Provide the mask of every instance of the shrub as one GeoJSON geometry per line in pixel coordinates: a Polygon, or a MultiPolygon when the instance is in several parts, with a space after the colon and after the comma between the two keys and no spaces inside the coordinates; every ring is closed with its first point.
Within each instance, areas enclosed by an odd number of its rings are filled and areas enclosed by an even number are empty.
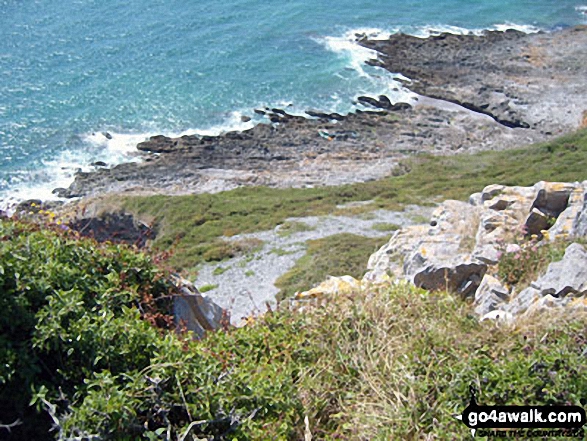
{"type": "Polygon", "coordinates": [[[483,404],[540,405],[585,403],[587,398],[587,368],[584,363],[587,323],[586,313],[564,311],[521,322],[512,327],[498,327],[491,323],[479,323],[467,305],[448,293],[429,293],[401,283],[328,299],[317,308],[308,303],[302,311],[279,310],[250,321],[246,327],[215,332],[198,342],[171,332],[158,304],[169,300],[170,288],[163,273],[145,256],[125,247],[100,245],[20,222],[0,220],[0,414],[4,425],[19,419],[25,424],[13,428],[13,439],[172,439],[302,440],[309,430],[315,439],[463,439],[469,430],[452,416],[468,406],[470,384],[479,389],[478,401],[483,404]]]}

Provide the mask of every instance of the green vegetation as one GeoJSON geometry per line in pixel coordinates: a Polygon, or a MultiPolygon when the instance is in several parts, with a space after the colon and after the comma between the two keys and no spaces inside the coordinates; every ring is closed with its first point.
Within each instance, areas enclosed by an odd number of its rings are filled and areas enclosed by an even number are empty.
{"type": "Polygon", "coordinates": [[[361,278],[365,272],[368,259],[370,255],[387,242],[387,238],[370,238],[347,233],[333,235],[322,239],[308,241],[308,252],[296,262],[295,266],[277,280],[275,286],[281,290],[278,296],[281,300],[291,296],[297,292],[307,290],[316,284],[325,280],[328,275],[350,275],[356,278],[361,278]],[[336,274],[330,274],[334,270],[336,274]]]}
{"type": "Polygon", "coordinates": [[[242,252],[234,244],[222,240],[222,236],[273,229],[291,217],[337,213],[341,211],[337,206],[359,201],[375,201],[371,203],[341,210],[363,212],[381,208],[400,209],[407,204],[420,204],[447,199],[465,199],[473,192],[479,191],[486,185],[496,183],[508,185],[531,185],[540,180],[559,181],[584,180],[587,163],[587,128],[550,142],[507,151],[495,151],[445,157],[424,155],[415,157],[402,165],[403,174],[376,181],[342,186],[305,189],[281,189],[258,187],[246,187],[220,193],[170,197],[166,196],[126,197],[119,201],[111,200],[108,204],[131,212],[149,220],[154,220],[159,233],[153,245],[158,250],[175,249],[169,263],[178,270],[188,271],[203,261],[222,260],[242,252]]]}
{"type": "MultiPolygon", "coordinates": [[[[6,425],[18,419],[23,423],[13,428],[12,439],[43,439],[181,440],[212,439],[249,440],[302,440],[309,431],[315,439],[464,439],[469,430],[452,416],[468,406],[470,384],[479,390],[478,401],[483,404],[533,405],[580,404],[587,398],[587,366],[584,361],[586,314],[542,315],[539,320],[519,322],[515,328],[497,327],[492,323],[479,323],[465,303],[446,293],[429,293],[403,284],[338,297],[314,309],[309,303],[303,313],[285,310],[266,314],[243,328],[218,330],[200,341],[173,332],[166,311],[173,288],[148,257],[121,246],[107,246],[17,221],[0,220],[0,421],[6,425]],[[47,432],[53,423],[58,424],[54,433],[47,432]]],[[[6,429],[0,428],[2,438],[9,435],[6,429]]]]}
{"type": "Polygon", "coordinates": [[[401,228],[401,226],[397,224],[391,223],[386,223],[380,222],[382,223],[377,223],[373,224],[372,229],[376,231],[387,232],[395,231],[401,228]]]}
{"type": "Polygon", "coordinates": [[[230,269],[230,267],[223,267],[219,266],[214,269],[213,274],[214,275],[216,276],[221,275],[230,269]]]}
{"type": "MultiPolygon", "coordinates": [[[[562,260],[566,249],[572,242],[566,241],[559,241],[551,243],[547,242],[540,242],[534,239],[530,239],[519,244],[517,248],[507,253],[505,248],[499,252],[501,253],[499,262],[497,266],[497,277],[503,282],[509,286],[517,286],[517,293],[529,286],[531,282],[537,280],[540,274],[544,273],[550,263],[562,260]]],[[[584,240],[575,240],[574,242],[584,243],[584,240]]]]}
{"type": "Polygon", "coordinates": [[[215,289],[220,285],[216,284],[206,284],[204,285],[203,285],[198,288],[201,293],[205,293],[211,291],[215,289]]]}
{"type": "Polygon", "coordinates": [[[314,230],[315,228],[303,222],[295,221],[287,221],[280,225],[279,228],[278,235],[283,237],[292,235],[292,234],[314,230]]]}
{"type": "Polygon", "coordinates": [[[275,248],[270,251],[271,254],[275,254],[278,256],[282,256],[292,254],[293,254],[297,251],[290,250],[286,250],[282,248],[275,248]]]}

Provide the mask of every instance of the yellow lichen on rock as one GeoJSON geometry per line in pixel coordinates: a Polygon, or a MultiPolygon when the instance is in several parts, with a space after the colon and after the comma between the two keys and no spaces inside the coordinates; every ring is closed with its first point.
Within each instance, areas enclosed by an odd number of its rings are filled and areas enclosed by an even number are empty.
{"type": "Polygon", "coordinates": [[[301,300],[317,298],[333,295],[346,295],[361,289],[361,282],[350,276],[346,275],[341,277],[330,277],[325,281],[321,283],[317,286],[307,291],[296,293],[295,298],[297,300],[301,300]]]}

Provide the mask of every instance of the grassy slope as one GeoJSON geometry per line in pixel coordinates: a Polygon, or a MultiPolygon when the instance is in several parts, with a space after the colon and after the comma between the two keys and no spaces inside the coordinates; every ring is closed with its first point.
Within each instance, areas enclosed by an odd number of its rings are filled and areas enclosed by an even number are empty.
{"type": "Polygon", "coordinates": [[[366,270],[367,262],[370,255],[387,242],[388,238],[372,238],[345,233],[341,233],[321,239],[309,241],[306,255],[299,259],[294,268],[283,275],[276,281],[275,286],[281,289],[277,299],[289,297],[299,291],[303,291],[326,279],[328,275],[350,275],[356,278],[361,278],[366,270]]]}
{"type": "Polygon", "coordinates": [[[218,331],[199,342],[159,329],[154,329],[141,319],[140,297],[165,294],[167,289],[159,271],[148,258],[121,247],[104,246],[0,219],[0,303],[0,407],[10,409],[17,401],[24,410],[32,396],[35,406],[17,415],[3,411],[3,424],[20,417],[25,424],[15,429],[14,439],[48,439],[47,403],[53,403],[64,437],[94,434],[103,439],[176,439],[189,432],[186,440],[207,438],[249,440],[304,440],[305,417],[314,439],[464,439],[470,431],[453,417],[468,405],[470,384],[479,389],[479,403],[520,405],[579,404],[587,397],[587,368],[583,355],[586,344],[587,316],[552,316],[504,329],[489,323],[478,323],[467,305],[447,293],[430,293],[404,285],[382,288],[377,292],[356,292],[302,312],[281,311],[265,315],[244,328],[218,331]]]}
{"type": "Polygon", "coordinates": [[[465,199],[470,194],[492,183],[511,185],[531,185],[540,180],[557,181],[580,181],[587,178],[587,130],[585,129],[547,143],[511,150],[445,157],[420,156],[407,162],[409,172],[403,175],[370,182],[343,186],[306,189],[275,189],[260,187],[247,187],[211,195],[129,197],[112,203],[147,219],[154,219],[160,233],[154,243],[157,249],[176,249],[170,264],[180,270],[191,270],[201,262],[230,257],[239,251],[221,241],[221,237],[273,228],[292,216],[316,215],[341,212],[337,205],[353,201],[375,200],[375,203],[360,208],[366,210],[381,208],[400,209],[403,205],[428,203],[445,199],[465,199]]]}

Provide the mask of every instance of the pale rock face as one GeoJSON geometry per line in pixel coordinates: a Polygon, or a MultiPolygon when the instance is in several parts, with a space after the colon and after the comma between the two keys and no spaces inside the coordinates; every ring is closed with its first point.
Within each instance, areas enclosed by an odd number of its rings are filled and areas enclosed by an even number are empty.
{"type": "Polygon", "coordinates": [[[192,331],[197,338],[202,338],[206,332],[215,330],[230,322],[230,318],[227,311],[222,308],[198,290],[192,283],[176,275],[172,280],[174,284],[178,289],[179,295],[174,298],[173,308],[174,316],[178,328],[185,326],[188,331],[192,331]]]}
{"type": "Polygon", "coordinates": [[[404,272],[403,268],[404,264],[405,256],[413,250],[415,246],[419,245],[422,238],[428,234],[429,226],[425,225],[418,225],[398,230],[393,234],[389,242],[375,253],[371,255],[367,265],[368,271],[363,279],[372,283],[379,283],[391,278],[403,278],[404,272]]]}
{"type": "Polygon", "coordinates": [[[295,294],[295,300],[303,300],[319,298],[327,296],[332,296],[348,294],[355,292],[361,288],[361,282],[348,275],[340,277],[334,277],[330,276],[328,279],[317,286],[307,291],[295,294]]]}
{"type": "MultiPolygon", "coordinates": [[[[570,211],[565,216],[565,212],[560,216],[564,218],[564,221],[560,221],[565,225],[561,227],[563,235],[567,233],[572,236],[581,237],[587,236],[587,181],[583,181],[581,185],[571,196],[569,200],[569,207],[566,209],[570,211]],[[563,228],[568,228],[568,232],[563,228]]],[[[557,224],[555,224],[553,229],[557,230],[557,224]]]]}
{"type": "Polygon", "coordinates": [[[529,287],[516,295],[490,274],[486,274],[489,266],[498,263],[502,252],[514,250],[517,241],[535,233],[538,239],[545,238],[587,237],[587,181],[580,183],[562,183],[540,182],[530,187],[508,187],[501,185],[489,185],[481,192],[471,195],[468,202],[445,201],[434,212],[429,225],[411,226],[395,232],[390,241],[370,258],[364,281],[379,282],[393,278],[403,279],[427,290],[449,289],[465,297],[474,297],[475,311],[484,318],[493,317],[493,311],[516,316],[520,314],[568,304],[574,296],[584,296],[587,292],[587,255],[581,245],[573,244],[568,248],[563,261],[551,264],[547,272],[529,287]]]}
{"type": "Polygon", "coordinates": [[[549,230],[549,240],[554,241],[558,239],[564,239],[569,237],[573,232],[581,236],[585,236],[587,232],[587,228],[582,233],[578,232],[580,222],[579,222],[581,214],[585,213],[585,190],[583,186],[578,186],[569,193],[567,206],[558,217],[555,223],[549,230]]]}
{"type": "Polygon", "coordinates": [[[500,283],[498,279],[488,274],[486,274],[475,294],[474,304],[476,313],[481,316],[485,316],[489,313],[497,308],[501,304],[508,301],[510,294],[509,290],[500,283]]]}
{"type": "Polygon", "coordinates": [[[515,321],[515,317],[510,313],[506,311],[500,310],[494,310],[481,317],[480,321],[485,321],[490,320],[499,323],[507,324],[511,324],[515,321]]]}
{"type": "Polygon", "coordinates": [[[555,307],[567,304],[574,297],[584,297],[587,292],[587,251],[581,244],[573,243],[567,247],[563,259],[559,262],[555,262],[550,264],[545,274],[540,277],[527,288],[519,293],[510,303],[506,305],[506,309],[515,315],[534,310],[538,308],[543,309],[549,306],[555,307]]]}

